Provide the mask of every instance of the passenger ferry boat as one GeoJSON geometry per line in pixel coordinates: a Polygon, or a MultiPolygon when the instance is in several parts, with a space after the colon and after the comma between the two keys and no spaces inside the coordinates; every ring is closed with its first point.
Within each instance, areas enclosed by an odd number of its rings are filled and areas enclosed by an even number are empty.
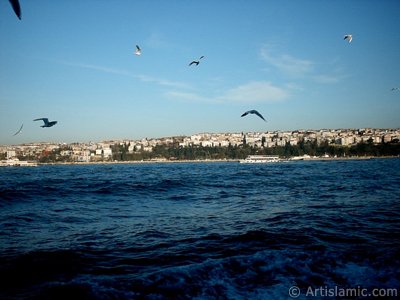
{"type": "Polygon", "coordinates": [[[270,155],[248,155],[245,160],[240,160],[240,163],[267,163],[278,162],[283,161],[278,157],[280,156],[270,155]]]}

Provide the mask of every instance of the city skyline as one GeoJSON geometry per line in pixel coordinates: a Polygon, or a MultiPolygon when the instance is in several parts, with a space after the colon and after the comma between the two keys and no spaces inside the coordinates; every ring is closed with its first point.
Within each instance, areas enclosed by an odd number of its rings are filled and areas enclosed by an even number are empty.
{"type": "MultiPolygon", "coordinates": [[[[275,140],[281,139],[280,143],[267,145],[264,147],[284,146],[286,142],[290,142],[293,138],[296,139],[296,144],[302,140],[306,142],[316,140],[317,142],[326,141],[332,142],[341,138],[354,137],[353,141],[345,140],[340,141],[339,144],[344,146],[353,145],[362,142],[367,142],[369,138],[373,137],[373,143],[399,143],[400,137],[400,128],[338,128],[334,129],[324,128],[319,129],[307,129],[285,130],[242,132],[199,132],[188,135],[165,136],[155,137],[145,137],[137,139],[125,138],[119,139],[97,140],[65,142],[49,141],[44,141],[15,144],[0,144],[0,148],[10,148],[31,145],[87,145],[91,146],[96,145],[106,145],[134,143],[140,143],[153,146],[159,144],[169,144],[173,141],[182,140],[185,144],[180,144],[180,146],[218,146],[217,144],[222,141],[235,141],[230,145],[242,145],[244,137],[250,138],[250,144],[254,142],[261,142],[262,138],[270,138],[274,136],[275,140]],[[209,142],[218,142],[214,145],[209,142]],[[201,143],[204,140],[205,144],[201,143]]],[[[222,147],[228,146],[228,143],[223,143],[222,147]]]]}
{"type": "Polygon", "coordinates": [[[239,133],[200,133],[189,136],[165,137],[156,139],[126,140],[117,140],[83,143],[34,143],[6,146],[0,145],[0,155],[3,165],[7,166],[15,163],[20,164],[20,159],[47,162],[83,162],[81,163],[112,161],[160,161],[177,160],[186,157],[198,158],[204,156],[210,158],[219,151],[219,159],[233,158],[243,154],[242,150],[246,149],[248,155],[252,150],[256,153],[262,152],[268,149],[277,152],[281,155],[301,158],[303,156],[313,154],[313,158],[320,157],[327,158],[341,156],[351,156],[355,157],[368,155],[390,157],[399,156],[400,129],[386,129],[364,128],[365,129],[307,130],[239,133]],[[199,149],[198,156],[193,154],[199,149]],[[167,149],[172,150],[174,154],[169,153],[167,149]],[[210,152],[215,152],[212,156],[210,152]]]}
{"type": "Polygon", "coordinates": [[[34,2],[21,2],[22,20],[17,19],[7,1],[0,2],[0,33],[2,46],[0,52],[0,144],[18,144],[43,141],[72,142],[151,138],[196,134],[200,132],[247,132],[328,128],[399,128],[400,92],[391,89],[400,85],[400,63],[397,56],[400,43],[399,24],[400,3],[396,1],[337,1],[333,3],[280,1],[255,1],[250,4],[240,1],[205,1],[198,3],[152,1],[148,3],[82,1],[78,3],[57,3],[43,0],[34,2]],[[33,119],[46,118],[59,121],[52,128],[41,128],[33,119]],[[267,123],[254,116],[240,118],[241,113],[255,108],[266,118],[267,123]],[[204,57],[198,66],[188,64],[203,55],[204,57]],[[343,39],[346,34],[354,35],[351,44],[343,39]],[[140,56],[135,55],[136,44],[140,46],[142,52],[140,56]],[[13,136],[23,123],[22,133],[13,136]]]}

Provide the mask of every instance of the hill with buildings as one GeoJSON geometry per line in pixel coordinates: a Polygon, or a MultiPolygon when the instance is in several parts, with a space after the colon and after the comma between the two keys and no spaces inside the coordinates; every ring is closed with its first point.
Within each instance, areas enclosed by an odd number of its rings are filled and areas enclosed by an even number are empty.
{"type": "Polygon", "coordinates": [[[242,159],[251,154],[258,154],[277,155],[288,158],[301,155],[333,157],[370,156],[400,156],[400,129],[322,129],[320,130],[304,130],[238,133],[201,133],[188,136],[182,136],[158,138],[146,138],[139,140],[115,140],[92,143],[33,143],[17,145],[8,145],[0,146],[0,159],[17,158],[21,160],[32,160],[40,162],[88,162],[121,161],[162,160],[233,159],[242,159]]]}

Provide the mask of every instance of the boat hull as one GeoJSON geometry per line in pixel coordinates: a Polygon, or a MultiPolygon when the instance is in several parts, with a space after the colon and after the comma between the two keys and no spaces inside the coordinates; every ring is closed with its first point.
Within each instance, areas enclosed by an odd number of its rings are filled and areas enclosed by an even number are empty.
{"type": "Polygon", "coordinates": [[[283,160],[278,157],[280,156],[266,155],[251,155],[247,157],[246,158],[246,159],[238,161],[241,163],[248,163],[252,164],[257,163],[271,163],[280,162],[283,160]]]}

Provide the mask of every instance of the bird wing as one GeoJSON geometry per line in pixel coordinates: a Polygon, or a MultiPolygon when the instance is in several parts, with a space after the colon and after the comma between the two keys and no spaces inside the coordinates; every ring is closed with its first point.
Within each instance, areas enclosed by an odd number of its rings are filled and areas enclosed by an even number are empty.
{"type": "Polygon", "coordinates": [[[9,0],[9,2],[10,2],[15,13],[20,20],[21,18],[21,10],[20,5],[18,0],[9,0]]]}
{"type": "Polygon", "coordinates": [[[137,50],[140,51],[141,51],[141,49],[137,44],[136,46],[137,50]]]}
{"type": "Polygon", "coordinates": [[[345,35],[344,38],[344,40],[348,39],[349,44],[352,40],[352,35],[345,35]]]}
{"type": "Polygon", "coordinates": [[[37,118],[39,119],[35,119],[34,121],[38,121],[41,120],[46,124],[48,124],[48,118],[37,118]]]}
{"type": "Polygon", "coordinates": [[[198,65],[198,62],[196,61],[192,61],[189,65],[190,67],[193,63],[194,64],[198,65]]]}
{"type": "Polygon", "coordinates": [[[204,58],[204,56],[202,56],[198,59],[200,59],[204,58]]]}
{"type": "Polygon", "coordinates": [[[253,111],[252,113],[256,114],[258,116],[266,122],[266,120],[264,118],[258,111],[254,110],[253,111]]]}
{"type": "Polygon", "coordinates": [[[20,128],[13,136],[17,135],[18,134],[22,131],[23,125],[23,123],[20,128]]]}
{"type": "Polygon", "coordinates": [[[249,112],[250,111],[248,111],[244,113],[240,116],[242,117],[246,116],[249,112]]]}

